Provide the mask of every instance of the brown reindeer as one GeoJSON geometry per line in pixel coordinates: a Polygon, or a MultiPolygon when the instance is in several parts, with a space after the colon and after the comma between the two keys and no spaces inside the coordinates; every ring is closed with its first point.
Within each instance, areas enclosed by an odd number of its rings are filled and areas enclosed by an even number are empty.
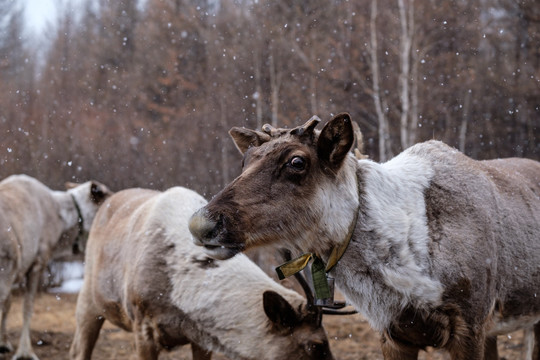
{"type": "Polygon", "coordinates": [[[135,335],[137,358],[141,360],[156,360],[161,351],[191,343],[193,360],[209,360],[214,351],[222,352],[232,360],[333,360],[324,329],[321,324],[321,313],[297,293],[282,286],[273,280],[243,254],[226,261],[215,261],[193,244],[188,228],[190,215],[207,202],[199,194],[185,188],[175,187],[163,192],[141,189],[129,189],[118,192],[101,207],[90,233],[86,254],[84,283],[78,298],[76,312],[77,326],[69,357],[75,360],[89,360],[105,319],[135,335]]]}
{"type": "MultiPolygon", "coordinates": [[[[302,253],[309,252],[332,264],[329,274],[346,297],[382,336],[382,349],[385,359],[417,359],[419,350],[431,347],[446,349],[454,360],[497,359],[496,336],[521,328],[535,327],[538,335],[540,311],[540,162],[519,158],[477,161],[438,141],[430,141],[413,146],[384,164],[355,159],[350,152],[354,139],[352,123],[348,114],[338,114],[321,131],[315,130],[318,120],[312,119],[302,126],[291,129],[277,129],[267,126],[261,131],[233,128],[230,132],[243,157],[243,172],[193,216],[189,224],[195,243],[203,246],[208,255],[217,258],[227,258],[252,247],[274,244],[302,253]]],[[[537,345],[533,359],[540,359],[537,345]]]]}
{"type": "Polygon", "coordinates": [[[34,178],[24,175],[13,175],[0,182],[0,302],[1,308],[0,353],[12,352],[13,348],[7,340],[6,325],[7,316],[10,308],[12,286],[18,282],[25,282],[25,295],[23,309],[23,324],[18,349],[12,359],[38,359],[33,352],[30,340],[30,322],[33,310],[33,302],[40,278],[47,263],[64,233],[73,228],[79,227],[79,234],[73,241],[73,247],[79,247],[81,238],[89,230],[99,205],[112,193],[105,185],[92,181],[79,185],[68,183],[68,191],[53,191],[34,178]]]}

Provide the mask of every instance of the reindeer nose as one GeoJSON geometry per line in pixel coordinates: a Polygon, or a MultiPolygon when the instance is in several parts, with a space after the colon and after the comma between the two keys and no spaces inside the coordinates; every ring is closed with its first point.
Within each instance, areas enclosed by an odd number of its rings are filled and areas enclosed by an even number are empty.
{"type": "Polygon", "coordinates": [[[200,209],[192,215],[189,221],[188,227],[193,237],[194,243],[199,246],[204,246],[204,241],[211,239],[213,233],[218,223],[206,217],[204,209],[200,209]]]}

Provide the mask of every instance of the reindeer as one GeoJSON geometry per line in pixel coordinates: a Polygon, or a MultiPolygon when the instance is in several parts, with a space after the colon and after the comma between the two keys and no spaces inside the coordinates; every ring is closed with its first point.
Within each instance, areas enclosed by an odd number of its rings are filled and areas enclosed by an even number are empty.
{"type": "Polygon", "coordinates": [[[206,360],[211,358],[212,352],[217,351],[232,359],[283,360],[294,359],[333,360],[327,338],[321,323],[321,312],[294,291],[285,288],[274,281],[243,254],[226,261],[211,260],[199,247],[194,246],[188,228],[188,221],[193,212],[207,203],[199,194],[185,188],[175,187],[164,192],[142,189],[128,189],[117,193],[102,206],[91,230],[87,245],[84,283],[78,298],[76,310],[77,326],[70,352],[70,359],[89,359],[103,323],[107,320],[124,330],[134,332],[138,359],[145,360],[157,359],[161,350],[191,343],[193,360],[206,360]]]}
{"type": "MultiPolygon", "coordinates": [[[[385,359],[417,359],[420,350],[431,347],[447,350],[453,360],[497,359],[496,336],[521,328],[534,327],[538,336],[540,312],[540,162],[519,158],[476,161],[437,140],[414,145],[386,163],[380,164],[367,159],[356,160],[349,151],[354,140],[352,122],[348,114],[339,114],[331,119],[321,131],[315,130],[319,118],[313,118],[302,126],[291,129],[276,129],[266,125],[262,131],[234,128],[229,131],[243,157],[243,172],[191,218],[189,226],[196,244],[201,246],[210,257],[224,259],[250,248],[272,244],[286,247],[294,251],[318,255],[327,265],[326,269],[344,295],[381,335],[382,351],[385,359]]],[[[537,345],[534,359],[540,359],[537,345]]]]}
{"type": "Polygon", "coordinates": [[[30,338],[30,321],[32,316],[34,299],[41,276],[63,233],[75,227],[79,228],[78,234],[73,243],[74,248],[81,246],[85,232],[89,230],[98,207],[111,192],[105,185],[92,181],[79,185],[69,183],[67,191],[53,191],[34,178],[24,175],[13,175],[0,182],[0,315],[0,353],[7,353],[13,351],[13,346],[7,341],[6,322],[11,302],[11,291],[14,284],[25,281],[25,294],[23,308],[23,324],[18,348],[13,359],[38,359],[32,349],[30,338]]]}

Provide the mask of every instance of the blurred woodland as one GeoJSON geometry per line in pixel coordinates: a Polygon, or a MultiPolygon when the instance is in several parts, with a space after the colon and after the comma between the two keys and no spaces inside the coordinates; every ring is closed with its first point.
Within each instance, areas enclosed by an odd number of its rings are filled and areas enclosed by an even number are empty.
{"type": "Polygon", "coordinates": [[[100,180],[115,190],[137,186],[162,189],[175,185],[188,186],[209,198],[240,172],[240,156],[226,132],[233,126],[259,127],[266,122],[278,126],[294,126],[316,114],[325,122],[332,114],[348,111],[364,132],[366,152],[373,160],[385,161],[417,141],[440,139],[478,159],[514,156],[540,159],[540,2],[536,0],[333,0],[148,0],[144,1],[86,0],[78,13],[63,11],[49,35],[39,45],[24,36],[24,19],[18,1],[0,0],[0,179],[14,173],[26,173],[59,190],[66,181],[100,180]]]}

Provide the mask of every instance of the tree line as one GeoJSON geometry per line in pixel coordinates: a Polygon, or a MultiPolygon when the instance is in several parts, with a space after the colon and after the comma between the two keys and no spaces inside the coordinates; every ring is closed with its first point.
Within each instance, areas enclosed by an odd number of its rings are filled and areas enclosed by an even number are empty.
{"type": "Polygon", "coordinates": [[[284,0],[161,0],[131,1],[87,0],[76,13],[61,8],[57,23],[49,28],[50,35],[37,44],[26,38],[23,11],[14,1],[0,0],[0,179],[12,173],[26,173],[57,189],[66,181],[100,180],[115,190],[137,186],[162,189],[175,185],[187,186],[209,197],[240,172],[240,156],[226,132],[233,126],[259,128],[265,123],[293,127],[316,114],[325,121],[334,113],[348,111],[364,133],[365,153],[374,160],[385,161],[416,142],[438,138],[478,159],[514,156],[540,158],[538,137],[540,122],[540,3],[534,0],[362,0],[358,1],[284,0]]]}

